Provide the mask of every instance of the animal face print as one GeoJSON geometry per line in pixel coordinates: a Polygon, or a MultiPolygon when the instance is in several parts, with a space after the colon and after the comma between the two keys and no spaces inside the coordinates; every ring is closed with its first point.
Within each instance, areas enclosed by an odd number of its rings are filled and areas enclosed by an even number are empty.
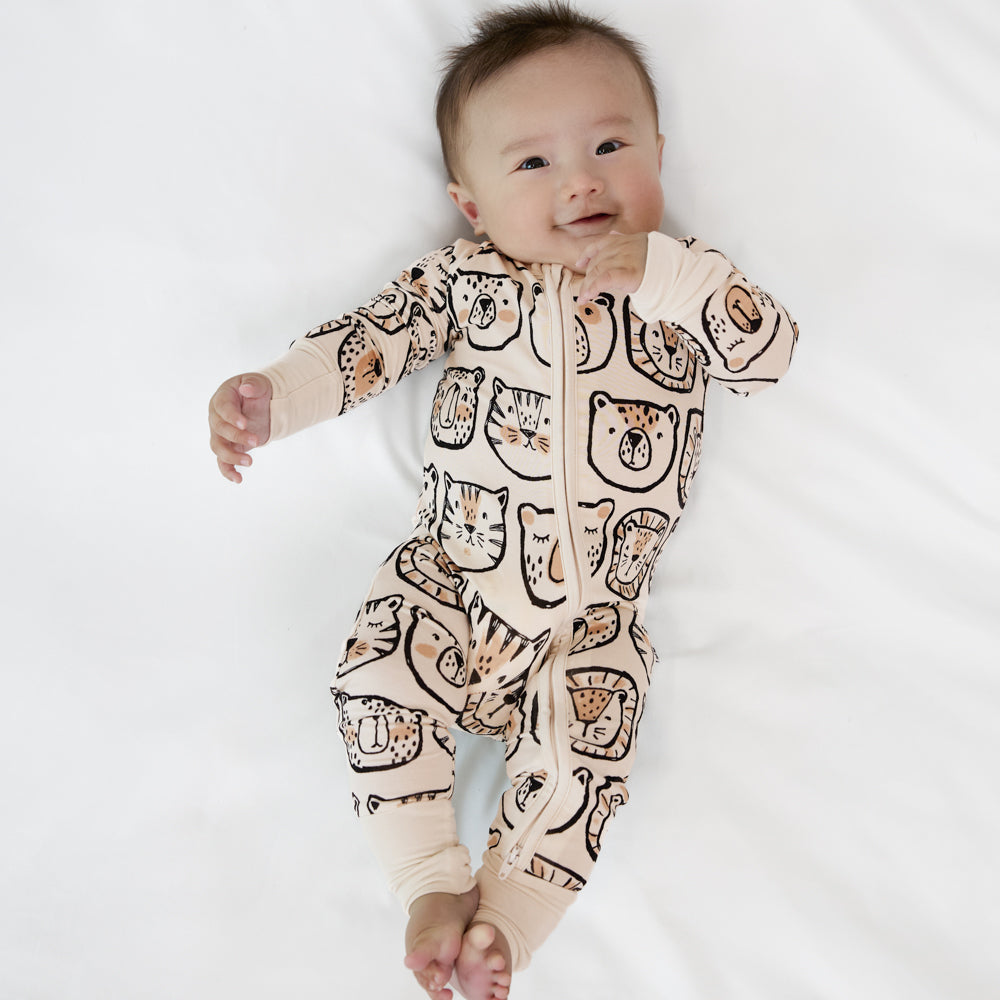
{"type": "Polygon", "coordinates": [[[359,309],[358,313],[366,318],[377,328],[390,335],[394,335],[407,326],[405,318],[407,302],[406,296],[402,289],[391,284],[386,287],[367,304],[359,309]]]}
{"type": "Polygon", "coordinates": [[[436,542],[429,538],[413,538],[400,549],[396,565],[397,571],[402,579],[445,606],[456,608],[462,606],[456,583],[458,568],[436,542]]]}
{"type": "MultiPolygon", "coordinates": [[[[521,528],[521,557],[522,575],[530,600],[537,606],[554,607],[566,599],[566,593],[560,546],[554,509],[539,509],[530,504],[522,504],[518,511],[521,528]]],[[[591,576],[595,575],[606,551],[606,523],[614,509],[613,500],[604,500],[596,503],[578,505],[580,524],[583,530],[584,554],[587,561],[586,568],[591,576]]]]}
{"type": "Polygon", "coordinates": [[[592,859],[596,861],[600,851],[604,829],[607,823],[615,814],[618,807],[627,803],[629,797],[624,780],[618,777],[608,777],[596,794],[596,803],[587,821],[587,849],[592,859]]]}
{"type": "Polygon", "coordinates": [[[702,316],[702,325],[712,344],[724,360],[725,368],[731,372],[741,372],[767,348],[774,339],[781,321],[780,314],[771,297],[753,285],[737,283],[719,289],[706,302],[702,316]]]}
{"type": "Polygon", "coordinates": [[[474,433],[478,402],[478,387],[485,376],[483,368],[468,369],[455,366],[447,369],[438,385],[432,409],[431,430],[433,440],[442,447],[456,449],[465,447],[471,440],[474,433]]]}
{"type": "Polygon", "coordinates": [[[482,350],[500,350],[520,334],[522,325],[521,285],[506,274],[492,274],[458,269],[450,293],[452,311],[459,325],[465,327],[471,345],[482,350]]]}
{"type": "MultiPolygon", "coordinates": [[[[614,297],[604,292],[594,300],[577,306],[574,321],[574,356],[577,371],[581,373],[595,372],[605,367],[613,354],[617,338],[617,315],[614,309],[614,297]]],[[[537,315],[531,324],[531,343],[536,356],[546,367],[551,367],[552,356],[547,302],[541,294],[541,287],[537,286],[535,310],[537,315]]]]}
{"type": "Polygon", "coordinates": [[[458,639],[424,609],[414,606],[411,610],[412,621],[406,635],[405,653],[407,662],[418,684],[426,691],[456,714],[462,706],[467,676],[465,656],[458,639]]]}
{"type": "Polygon", "coordinates": [[[446,471],[444,483],[444,504],[439,535],[442,546],[459,567],[472,571],[482,571],[491,569],[498,565],[504,554],[506,542],[504,516],[509,494],[506,487],[494,492],[473,483],[452,480],[446,471]]]}
{"type": "Polygon", "coordinates": [[[620,613],[614,605],[592,605],[585,609],[584,614],[573,622],[573,640],[570,653],[584,652],[612,642],[620,633],[620,613]]]}
{"type": "Polygon", "coordinates": [[[510,627],[486,607],[479,595],[475,594],[468,608],[473,631],[469,652],[469,676],[466,704],[460,720],[461,726],[469,732],[501,738],[528,673],[539,659],[548,641],[551,630],[547,629],[532,640],[510,627]]]}
{"type": "Polygon", "coordinates": [[[356,329],[343,340],[338,353],[338,364],[343,376],[344,386],[343,412],[376,395],[385,387],[385,370],[382,356],[373,343],[356,329]]]}
{"type": "Polygon", "coordinates": [[[638,708],[638,693],[635,683],[626,673],[610,668],[584,668],[567,670],[566,681],[570,697],[569,731],[572,749],[577,753],[586,756],[617,760],[623,758],[628,752],[631,745],[633,728],[638,708]]]}
{"type": "Polygon", "coordinates": [[[695,358],[689,350],[682,335],[689,337],[679,326],[662,322],[647,324],[633,313],[626,317],[629,325],[628,356],[632,366],[658,384],[677,392],[689,392],[694,388],[696,367],[695,358]]]}
{"type": "Polygon", "coordinates": [[[551,400],[549,396],[525,389],[509,387],[496,377],[493,384],[494,391],[486,421],[486,434],[492,448],[504,465],[521,478],[532,480],[548,479],[551,474],[550,452],[551,444],[551,400]]]}
{"type": "Polygon", "coordinates": [[[613,399],[605,392],[596,392],[591,396],[588,459],[591,466],[606,483],[635,492],[648,490],[664,480],[673,462],[677,444],[678,410],[672,405],[662,408],[648,402],[613,399]]]}
{"type": "Polygon", "coordinates": [[[687,504],[689,486],[697,470],[700,460],[702,444],[703,414],[702,410],[692,409],[688,414],[684,445],[681,457],[678,473],[678,497],[681,508],[687,504]]]}
{"type": "Polygon", "coordinates": [[[391,701],[373,696],[351,697],[341,691],[335,696],[340,718],[339,729],[346,746],[350,765],[355,772],[379,771],[401,767],[418,756],[422,746],[422,726],[428,718],[427,713],[420,710],[409,710],[391,701]]]}
{"type": "Polygon", "coordinates": [[[393,652],[397,647],[400,636],[400,629],[398,613],[402,604],[402,595],[393,595],[364,603],[353,632],[346,642],[337,673],[338,678],[342,677],[365,664],[381,658],[393,652]]]}
{"type": "Polygon", "coordinates": [[[442,258],[439,254],[429,255],[414,264],[410,270],[401,276],[401,281],[405,284],[409,284],[426,303],[433,313],[441,313],[448,307],[444,291],[448,274],[448,268],[454,261],[454,253],[452,252],[442,258]]]}
{"type": "Polygon", "coordinates": [[[434,528],[437,518],[437,499],[438,471],[432,462],[423,468],[423,486],[413,524],[422,524],[430,534],[435,534],[434,528]]]}
{"type": "Polygon", "coordinates": [[[623,517],[616,527],[614,535],[614,548],[606,581],[608,588],[628,600],[634,600],[640,591],[641,587],[668,535],[669,517],[662,512],[651,509],[640,509],[631,512],[623,517]]]}

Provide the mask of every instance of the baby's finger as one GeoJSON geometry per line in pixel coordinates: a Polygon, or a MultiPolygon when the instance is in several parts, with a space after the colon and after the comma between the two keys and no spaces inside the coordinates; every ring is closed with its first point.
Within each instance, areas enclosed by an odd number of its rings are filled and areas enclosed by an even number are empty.
{"type": "Polygon", "coordinates": [[[217,463],[220,471],[224,478],[237,484],[242,483],[243,477],[232,464],[226,463],[220,459],[217,463]]]}
{"type": "Polygon", "coordinates": [[[246,428],[246,420],[243,414],[241,397],[236,390],[224,393],[220,392],[213,397],[210,409],[210,422],[213,416],[217,416],[219,420],[240,430],[246,428]]]}

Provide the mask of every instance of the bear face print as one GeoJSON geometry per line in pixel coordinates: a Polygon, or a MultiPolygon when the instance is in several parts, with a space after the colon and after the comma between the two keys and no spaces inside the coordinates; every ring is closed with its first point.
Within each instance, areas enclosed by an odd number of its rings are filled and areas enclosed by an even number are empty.
{"type": "Polygon", "coordinates": [[[452,281],[449,297],[452,314],[458,325],[466,331],[470,345],[481,350],[500,350],[520,335],[522,327],[522,286],[508,274],[494,274],[458,269],[452,281]]]}
{"type": "Polygon", "coordinates": [[[391,701],[373,696],[352,697],[342,692],[336,692],[336,699],[339,715],[339,728],[346,747],[350,766],[356,773],[387,770],[403,766],[419,756],[423,742],[422,728],[429,718],[426,712],[419,710],[409,710],[391,701]]]}
{"type": "Polygon", "coordinates": [[[485,571],[495,568],[503,557],[506,545],[506,532],[504,518],[509,492],[506,486],[495,492],[474,483],[454,480],[445,472],[444,479],[443,506],[439,537],[442,546],[450,557],[460,568],[474,572],[485,571]]]}
{"type": "Polygon", "coordinates": [[[659,407],[649,402],[614,399],[605,392],[592,393],[590,404],[590,429],[588,447],[588,462],[605,483],[634,492],[649,490],[664,480],[673,464],[677,445],[678,410],[674,405],[659,407]]]}
{"type": "Polygon", "coordinates": [[[419,685],[456,715],[462,707],[467,677],[465,654],[459,641],[453,634],[424,609],[417,607],[411,607],[411,622],[406,634],[405,653],[407,663],[419,685]]]}
{"type": "Polygon", "coordinates": [[[627,346],[629,360],[633,367],[658,384],[668,389],[679,392],[690,392],[695,385],[696,361],[686,342],[694,340],[681,327],[666,322],[646,323],[633,313],[627,311],[626,320],[628,328],[627,346]]]}
{"type": "Polygon", "coordinates": [[[396,649],[400,636],[399,613],[402,603],[402,595],[393,595],[366,602],[360,612],[353,632],[346,642],[336,675],[340,678],[362,666],[390,654],[396,649]]]}
{"type": "Polygon", "coordinates": [[[727,371],[736,373],[745,370],[774,340],[781,322],[781,315],[772,298],[755,286],[747,283],[738,282],[719,289],[706,301],[702,315],[702,325],[713,346],[722,358],[727,371]]]}
{"type": "Polygon", "coordinates": [[[437,388],[432,408],[431,423],[431,434],[435,443],[443,447],[453,449],[464,448],[472,439],[474,433],[478,406],[478,387],[485,376],[484,368],[469,369],[454,366],[445,370],[437,388]]]}
{"type": "Polygon", "coordinates": [[[493,384],[494,392],[486,419],[486,436],[496,455],[507,468],[521,478],[532,480],[548,479],[551,475],[550,457],[552,425],[550,397],[530,390],[507,386],[500,378],[495,378],[493,384]]]}
{"type": "MultiPolygon", "coordinates": [[[[617,313],[614,308],[615,300],[609,293],[602,293],[593,300],[576,307],[573,332],[574,356],[576,368],[579,373],[593,373],[605,367],[613,355],[618,333],[617,313]]],[[[542,293],[541,286],[537,286],[535,312],[531,325],[531,343],[536,356],[547,368],[552,365],[551,328],[548,319],[548,304],[542,293]]]]}
{"type": "MultiPolygon", "coordinates": [[[[521,561],[522,575],[528,595],[533,604],[542,607],[554,607],[566,600],[566,591],[556,517],[553,509],[540,509],[530,504],[522,504],[518,512],[521,529],[521,561]]],[[[614,509],[614,502],[609,499],[590,504],[582,503],[578,505],[579,521],[582,531],[585,566],[581,567],[594,576],[603,560],[606,549],[606,525],[614,509]]]]}
{"type": "Polygon", "coordinates": [[[619,522],[614,531],[614,546],[606,581],[608,588],[627,600],[635,600],[670,532],[670,519],[665,513],[652,509],[639,509],[626,514],[619,522]]]}

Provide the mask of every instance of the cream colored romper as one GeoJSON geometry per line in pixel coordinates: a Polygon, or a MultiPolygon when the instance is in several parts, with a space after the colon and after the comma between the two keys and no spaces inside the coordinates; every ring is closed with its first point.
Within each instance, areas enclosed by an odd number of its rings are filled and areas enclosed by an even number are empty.
{"type": "Polygon", "coordinates": [[[626,783],[655,655],[642,623],[653,566],[682,511],[700,456],[706,388],[710,377],[745,395],[779,379],[789,364],[798,332],[784,309],[736,270],[726,257],[695,240],[677,241],[652,233],[646,276],[633,296],[606,294],[580,307],[574,299],[580,276],[558,265],[525,265],[506,257],[491,243],[460,242],[424,257],[362,308],[314,329],[264,372],[273,381],[272,440],[354,407],[443,354],[447,360],[433,403],[424,464],[424,483],[413,532],[381,566],[342,653],[333,687],[348,758],[355,807],[403,907],[427,892],[481,889],[480,917],[500,926],[511,945],[514,969],[523,968],[589,877],[610,818],[627,799],[626,783]],[[468,852],[458,841],[451,800],[454,772],[453,726],[506,741],[510,788],[502,797],[480,871],[473,877],[468,852]]]}

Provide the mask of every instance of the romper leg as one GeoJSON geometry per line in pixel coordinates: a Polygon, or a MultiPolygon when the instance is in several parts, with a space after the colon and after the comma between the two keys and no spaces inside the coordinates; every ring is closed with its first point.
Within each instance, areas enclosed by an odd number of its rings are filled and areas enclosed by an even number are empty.
{"type": "Polygon", "coordinates": [[[464,699],[469,632],[466,614],[443,568],[434,569],[439,551],[432,539],[414,538],[396,550],[380,568],[343,649],[333,689],[350,770],[349,777],[355,808],[390,886],[407,912],[415,899],[429,892],[465,893],[474,887],[468,849],[459,843],[452,801],[455,747],[449,728],[455,724],[464,699]]]}
{"type": "MultiPolygon", "coordinates": [[[[567,718],[554,728],[558,739],[568,741],[570,772],[559,777],[559,789],[567,789],[560,811],[552,817],[525,870],[500,877],[501,867],[510,849],[518,819],[555,776],[537,769],[538,747],[552,731],[543,697],[544,685],[530,686],[518,713],[522,726],[511,734],[508,767],[513,786],[503,795],[477,881],[482,895],[477,919],[499,926],[511,946],[514,971],[525,967],[588,879],[600,851],[608,824],[618,807],[627,801],[626,780],[635,757],[636,728],[645,702],[654,654],[632,604],[591,606],[576,621],[566,663],[567,718]]],[[[553,668],[553,660],[544,663],[541,674],[553,668]]]]}

